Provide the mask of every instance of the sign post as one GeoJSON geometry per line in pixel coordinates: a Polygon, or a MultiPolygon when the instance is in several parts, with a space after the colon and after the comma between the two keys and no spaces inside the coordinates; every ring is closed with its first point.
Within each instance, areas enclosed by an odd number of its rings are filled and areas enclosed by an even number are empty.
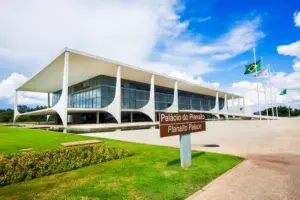
{"type": "Polygon", "coordinates": [[[179,136],[180,138],[180,153],[181,167],[184,168],[188,168],[191,164],[191,138],[190,134],[184,134],[179,136]]]}
{"type": "Polygon", "coordinates": [[[161,113],[160,116],[160,137],[166,137],[171,136],[180,135],[180,156],[181,164],[182,168],[188,168],[191,164],[191,142],[190,133],[204,131],[206,130],[205,115],[201,113],[161,113]]]}

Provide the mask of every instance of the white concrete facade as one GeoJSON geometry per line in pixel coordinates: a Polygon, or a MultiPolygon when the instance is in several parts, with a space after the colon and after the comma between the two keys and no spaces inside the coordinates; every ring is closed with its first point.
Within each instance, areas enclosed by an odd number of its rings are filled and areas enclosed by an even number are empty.
{"type": "MultiPolygon", "coordinates": [[[[92,112],[96,113],[98,124],[99,122],[99,112],[106,112],[111,114],[120,125],[121,121],[121,113],[126,111],[131,112],[138,112],[146,114],[154,123],[156,112],[180,112],[184,111],[191,112],[201,112],[214,115],[218,118],[223,114],[227,120],[228,115],[245,116],[245,109],[241,110],[240,103],[228,111],[227,99],[238,100],[243,97],[238,95],[215,89],[206,87],[179,79],[133,67],[125,64],[99,57],[79,51],[66,48],[58,57],[40,72],[16,90],[14,122],[22,115],[52,115],[56,114],[60,116],[64,127],[68,126],[68,114],[87,112],[92,112]],[[115,94],[112,102],[107,106],[103,108],[68,108],[68,87],[101,74],[117,78],[116,79],[115,94]],[[26,91],[52,93],[58,90],[62,90],[61,96],[57,104],[46,109],[27,113],[19,113],[17,108],[18,100],[17,91],[26,91]],[[150,86],[149,100],[144,106],[138,109],[122,109],[121,88],[121,79],[129,80],[149,84],[150,86]],[[213,109],[209,110],[179,110],[178,96],[179,90],[207,95],[215,98],[215,105],[213,109]],[[172,89],[174,92],[172,105],[163,110],[155,110],[155,85],[172,89]],[[224,99],[224,106],[220,110],[219,103],[219,98],[224,99]],[[43,84],[46,82],[50,84],[43,84]]],[[[246,116],[253,116],[253,113],[246,116]]]]}

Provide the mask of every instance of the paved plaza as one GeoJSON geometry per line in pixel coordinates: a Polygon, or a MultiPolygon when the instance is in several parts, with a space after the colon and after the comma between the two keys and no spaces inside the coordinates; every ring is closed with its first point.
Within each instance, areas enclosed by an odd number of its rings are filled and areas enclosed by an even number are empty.
{"type": "MultiPolygon", "coordinates": [[[[300,135],[300,119],[285,120],[271,121],[269,125],[266,121],[261,121],[256,120],[242,121],[238,120],[230,121],[213,121],[207,122],[207,131],[198,133],[193,133],[191,139],[193,149],[198,150],[231,154],[244,157],[246,160],[236,167],[217,179],[188,199],[231,199],[229,200],[239,199],[300,199],[300,135]]],[[[179,147],[179,136],[160,138],[158,129],[148,129],[146,130],[124,131],[119,131],[103,133],[91,133],[86,135],[135,142],[168,146],[179,147]]]]}

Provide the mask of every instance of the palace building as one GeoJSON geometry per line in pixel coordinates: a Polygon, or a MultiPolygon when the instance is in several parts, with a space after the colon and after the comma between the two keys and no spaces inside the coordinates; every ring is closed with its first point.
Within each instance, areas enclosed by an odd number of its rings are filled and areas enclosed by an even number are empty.
{"type": "Polygon", "coordinates": [[[245,104],[242,96],[211,88],[183,80],[150,71],[107,59],[76,50],[65,48],[61,54],[57,57],[47,66],[16,90],[14,120],[23,115],[48,115],[56,117],[56,122],[61,124],[66,127],[70,124],[79,124],[88,123],[92,124],[111,123],[117,124],[135,122],[154,122],[158,121],[158,113],[163,112],[201,112],[206,114],[208,118],[220,118],[227,119],[231,116],[252,116],[252,113],[245,113],[245,104]],[[19,113],[17,108],[18,102],[18,91],[24,91],[48,93],[48,108],[46,109],[25,113],[19,113]],[[235,101],[235,106],[228,108],[228,100],[235,101]]]}

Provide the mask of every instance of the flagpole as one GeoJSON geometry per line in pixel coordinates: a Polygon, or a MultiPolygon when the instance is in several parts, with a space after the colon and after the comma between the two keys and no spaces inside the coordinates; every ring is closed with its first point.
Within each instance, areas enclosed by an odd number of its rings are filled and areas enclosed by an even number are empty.
{"type": "MultiPolygon", "coordinates": [[[[261,113],[260,109],[259,96],[259,85],[257,80],[257,92],[258,106],[259,116],[261,122],[261,113]]],[[[256,55],[255,48],[253,48],[254,61],[255,69],[256,74],[257,72],[256,59],[256,55]]]]}
{"type": "MultiPolygon", "coordinates": [[[[277,118],[276,118],[278,121],[278,104],[276,102],[276,114],[277,118]]],[[[275,95],[275,103],[276,101],[276,93],[275,95]]]]}
{"type": "Polygon", "coordinates": [[[286,100],[289,114],[289,121],[291,116],[290,113],[290,103],[289,105],[287,94],[286,95],[286,100]]]}
{"type": "MultiPolygon", "coordinates": [[[[277,97],[276,99],[277,94],[275,91],[275,107],[277,119],[276,117],[277,121],[278,119],[278,108],[277,99],[276,101],[277,97]]],[[[274,74],[274,69],[273,72],[274,74]]]]}
{"type": "MultiPolygon", "coordinates": [[[[276,114],[277,118],[276,118],[278,121],[278,104],[276,99],[277,93],[275,93],[275,100],[276,108],[275,106],[276,110],[276,114]]],[[[274,76],[275,74],[274,69],[273,71],[274,76]]]]}
{"type": "Polygon", "coordinates": [[[271,77],[272,73],[271,75],[271,69],[270,64],[268,65],[269,69],[269,80],[270,94],[270,99],[271,103],[272,111],[273,120],[275,120],[274,110],[273,101],[273,95],[272,86],[271,77]]]}
{"type": "Polygon", "coordinates": [[[266,87],[266,83],[264,83],[264,87],[265,101],[265,105],[266,107],[267,119],[269,125],[269,120],[268,107],[267,98],[266,87]]]}
{"type": "Polygon", "coordinates": [[[289,119],[291,119],[290,106],[288,103],[289,115],[289,119]]]}

